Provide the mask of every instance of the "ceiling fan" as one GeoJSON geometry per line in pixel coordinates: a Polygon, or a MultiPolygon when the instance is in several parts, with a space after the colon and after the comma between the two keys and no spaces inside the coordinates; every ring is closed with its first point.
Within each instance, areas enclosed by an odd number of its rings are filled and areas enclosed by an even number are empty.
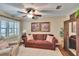
{"type": "Polygon", "coordinates": [[[39,13],[38,12],[36,9],[32,8],[26,8],[25,11],[16,11],[18,12],[26,15],[22,16],[22,17],[26,17],[27,16],[33,19],[38,18],[36,17],[40,17],[43,16],[39,13]]]}
{"type": "Polygon", "coordinates": [[[19,13],[23,14],[23,16],[22,17],[26,17],[27,16],[28,18],[37,19],[38,17],[41,17],[43,15],[44,16],[44,15],[48,15],[48,13],[52,13],[53,11],[58,11],[58,10],[61,10],[62,7],[62,5],[57,5],[55,9],[35,9],[36,8],[28,7],[24,9],[24,11],[17,11],[19,13]],[[42,12],[42,14],[40,12],[42,12]],[[45,13],[45,14],[44,14],[45,13]],[[47,13],[47,14],[46,14],[47,13]]]}

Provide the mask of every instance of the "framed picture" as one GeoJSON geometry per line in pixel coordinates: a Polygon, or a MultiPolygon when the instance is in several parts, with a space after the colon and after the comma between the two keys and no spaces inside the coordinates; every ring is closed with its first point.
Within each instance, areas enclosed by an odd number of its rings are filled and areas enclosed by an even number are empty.
{"type": "Polygon", "coordinates": [[[35,22],[31,24],[31,30],[32,32],[36,32],[40,31],[40,23],[35,22]]]}
{"type": "Polygon", "coordinates": [[[34,22],[32,23],[31,24],[31,31],[34,32],[50,32],[50,23],[48,22],[34,22]]]}
{"type": "Polygon", "coordinates": [[[41,31],[44,32],[50,32],[50,23],[48,22],[42,22],[41,25],[41,31]]]}

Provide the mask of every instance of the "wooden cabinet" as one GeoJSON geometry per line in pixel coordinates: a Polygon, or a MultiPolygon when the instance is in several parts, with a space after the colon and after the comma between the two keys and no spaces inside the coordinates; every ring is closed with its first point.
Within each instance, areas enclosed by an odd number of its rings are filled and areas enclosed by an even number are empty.
{"type": "MultiPolygon", "coordinates": [[[[70,16],[70,20],[65,21],[64,24],[64,47],[66,50],[70,50],[69,47],[69,39],[70,35],[69,30],[70,26],[69,28],[69,23],[77,22],[75,24],[75,28],[71,28],[71,30],[75,31],[72,29],[76,29],[75,33],[76,35],[76,40],[75,38],[76,44],[75,43],[76,47],[76,51],[75,49],[76,52],[75,52],[78,57],[79,55],[79,18],[75,18],[74,14],[70,16]]],[[[72,35],[73,35],[73,34],[72,33],[72,35]]],[[[73,44],[74,44],[74,43],[73,42],[73,44]]]]}

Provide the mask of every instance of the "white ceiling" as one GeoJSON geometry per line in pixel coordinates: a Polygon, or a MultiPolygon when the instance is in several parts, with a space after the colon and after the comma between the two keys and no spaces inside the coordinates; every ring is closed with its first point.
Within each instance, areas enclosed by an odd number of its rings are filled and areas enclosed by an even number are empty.
{"type": "Polygon", "coordinates": [[[22,11],[22,9],[30,7],[34,8],[38,10],[42,13],[44,14],[42,15],[49,16],[66,16],[72,13],[74,13],[72,12],[78,9],[79,9],[79,3],[24,3],[26,4],[18,3],[5,3],[7,4],[3,3],[0,3],[0,11],[4,11],[4,12],[14,16],[20,16],[23,14],[16,12],[18,11],[22,11]],[[62,5],[61,9],[58,10],[56,9],[57,5],[62,5]]]}

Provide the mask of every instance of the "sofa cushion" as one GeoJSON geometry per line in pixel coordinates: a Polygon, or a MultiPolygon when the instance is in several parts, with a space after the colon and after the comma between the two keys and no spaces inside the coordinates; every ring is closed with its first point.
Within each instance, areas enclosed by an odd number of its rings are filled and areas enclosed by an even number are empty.
{"type": "Polygon", "coordinates": [[[43,45],[48,44],[52,44],[48,41],[44,40],[28,40],[27,43],[32,44],[45,44],[43,45]]]}
{"type": "Polygon", "coordinates": [[[46,40],[47,34],[33,34],[33,36],[34,40],[46,40]]]}
{"type": "Polygon", "coordinates": [[[44,39],[44,34],[37,34],[37,40],[41,40],[44,39]]]}
{"type": "Polygon", "coordinates": [[[34,40],[37,40],[37,34],[33,34],[33,36],[34,40]]]}
{"type": "Polygon", "coordinates": [[[33,37],[33,35],[31,34],[27,34],[27,40],[34,40],[33,37]]]}
{"type": "Polygon", "coordinates": [[[47,35],[46,41],[48,41],[52,43],[53,36],[51,36],[47,35]]]}

